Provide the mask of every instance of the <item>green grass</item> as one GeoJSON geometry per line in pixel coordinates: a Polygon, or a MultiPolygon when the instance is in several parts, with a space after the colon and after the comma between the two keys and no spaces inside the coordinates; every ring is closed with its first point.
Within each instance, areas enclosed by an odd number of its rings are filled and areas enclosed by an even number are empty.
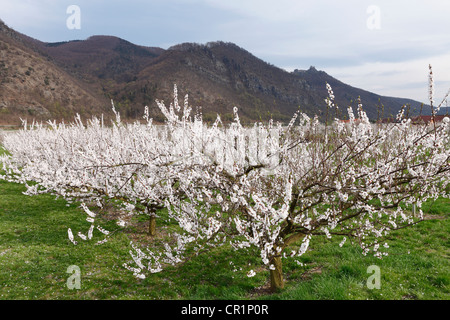
{"type": "MultiPolygon", "coordinates": [[[[285,290],[276,294],[268,294],[267,289],[267,271],[258,272],[254,278],[246,278],[247,266],[257,264],[259,260],[258,254],[240,254],[228,248],[220,248],[194,258],[183,264],[149,276],[143,280],[138,280],[121,265],[129,259],[129,233],[115,233],[106,244],[95,246],[94,241],[103,239],[97,234],[90,243],[77,238],[78,245],[74,246],[67,237],[67,229],[86,232],[90,225],[85,219],[86,215],[74,204],[69,205],[62,199],[56,200],[52,195],[23,196],[24,186],[0,180],[0,300],[21,299],[163,299],[167,300],[224,299],[236,300],[257,299],[309,300],[330,299],[421,299],[448,300],[450,296],[450,249],[449,233],[450,199],[444,199],[424,204],[424,211],[433,218],[408,229],[404,229],[393,234],[393,239],[389,241],[389,255],[381,260],[370,256],[364,257],[356,246],[346,243],[342,248],[338,246],[340,239],[317,238],[312,240],[310,250],[299,259],[303,265],[299,266],[294,260],[284,260],[285,290]],[[367,268],[372,265],[378,265],[381,275],[381,288],[370,290],[366,284],[368,277],[367,268]],[[81,271],[81,289],[69,289],[65,283],[71,274],[67,273],[67,267],[77,265],[81,271]],[[244,266],[242,271],[235,272],[231,260],[238,266],[244,266]]],[[[146,237],[142,226],[135,229],[139,236],[146,237]]],[[[104,227],[114,229],[112,222],[105,221],[104,227]]],[[[145,219],[139,219],[141,224],[145,224],[145,219]]]]}

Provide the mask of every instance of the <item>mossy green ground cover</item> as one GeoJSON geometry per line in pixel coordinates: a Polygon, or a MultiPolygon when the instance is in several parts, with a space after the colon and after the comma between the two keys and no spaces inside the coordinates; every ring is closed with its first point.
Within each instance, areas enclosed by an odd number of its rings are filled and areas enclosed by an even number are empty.
{"type": "MultiPolygon", "coordinates": [[[[167,300],[184,299],[231,299],[235,300],[264,299],[302,300],[343,299],[421,299],[448,300],[450,296],[450,245],[449,234],[450,199],[441,199],[423,206],[428,219],[413,227],[395,232],[389,242],[389,255],[381,260],[371,256],[364,257],[357,246],[346,243],[343,247],[339,247],[340,238],[317,238],[311,241],[310,250],[299,259],[300,265],[294,260],[284,260],[285,290],[271,295],[267,290],[267,271],[258,272],[255,277],[247,278],[246,272],[257,265],[259,258],[257,254],[236,252],[226,247],[215,249],[209,253],[194,257],[183,264],[149,276],[143,280],[137,279],[121,265],[129,259],[130,237],[146,237],[145,219],[137,219],[134,232],[117,232],[103,245],[93,245],[101,238],[98,232],[91,241],[84,241],[78,238],[78,245],[74,246],[68,239],[67,229],[86,232],[91,224],[85,220],[86,214],[75,204],[68,204],[62,199],[56,200],[52,195],[27,196],[22,194],[25,186],[0,180],[0,299],[34,299],[163,299],[167,300]],[[380,272],[380,289],[368,289],[367,280],[372,274],[366,271],[370,265],[378,265],[380,272]],[[80,268],[80,289],[70,289],[66,284],[71,274],[66,271],[73,264],[80,268]]],[[[111,230],[117,229],[114,223],[105,219],[102,226],[111,230]]]]}

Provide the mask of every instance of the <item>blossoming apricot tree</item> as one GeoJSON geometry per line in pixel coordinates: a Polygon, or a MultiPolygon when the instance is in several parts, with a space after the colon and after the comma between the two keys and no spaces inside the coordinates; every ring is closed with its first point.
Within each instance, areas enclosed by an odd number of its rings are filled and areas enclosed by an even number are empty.
{"type": "MultiPolygon", "coordinates": [[[[101,207],[106,203],[120,203],[126,215],[146,213],[151,217],[151,234],[156,235],[155,220],[159,209],[166,208],[168,218],[178,227],[162,246],[156,243],[145,246],[132,242],[131,259],[123,266],[142,279],[147,273],[160,272],[167,264],[175,264],[214,247],[230,245],[238,251],[256,247],[263,263],[269,271],[272,291],[283,288],[282,258],[299,257],[307,251],[310,242],[317,236],[342,236],[341,246],[347,238],[360,244],[364,255],[371,253],[381,258],[389,245],[384,241],[390,231],[412,225],[423,219],[422,211],[417,218],[404,209],[413,204],[420,208],[423,201],[445,195],[445,186],[449,184],[450,160],[449,136],[450,122],[447,118],[440,124],[418,126],[399,114],[397,123],[387,125],[371,124],[360,104],[355,118],[352,108],[348,108],[349,124],[336,119],[331,126],[320,124],[317,118],[312,119],[303,113],[296,113],[288,125],[258,123],[248,129],[241,125],[236,107],[233,122],[227,126],[218,118],[210,127],[204,123],[200,114],[192,115],[186,95],[183,107],[179,104],[176,86],[173,103],[167,108],[161,100],[156,102],[167,120],[164,126],[154,125],[145,112],[145,123],[123,124],[116,112],[116,121],[110,128],[95,118],[84,125],[79,118],[70,125],[50,123],[50,128],[35,124],[28,128],[5,137],[4,145],[12,154],[2,158],[6,178],[27,183],[28,193],[51,192],[71,200],[80,201],[92,225],[87,234],[77,233],[81,239],[91,239],[95,228],[96,214],[84,204],[101,207]]],[[[328,95],[327,106],[337,108],[331,88],[327,83],[328,95]]],[[[97,230],[108,237],[108,231],[97,225],[97,230]]],[[[76,243],[73,233],[68,229],[70,241],[76,243]]],[[[124,225],[124,216],[120,216],[119,224],[124,225]]]]}

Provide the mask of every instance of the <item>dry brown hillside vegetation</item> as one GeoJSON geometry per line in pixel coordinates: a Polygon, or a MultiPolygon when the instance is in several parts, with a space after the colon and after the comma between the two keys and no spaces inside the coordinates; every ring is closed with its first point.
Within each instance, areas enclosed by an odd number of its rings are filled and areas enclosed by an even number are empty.
{"type": "Polygon", "coordinates": [[[421,109],[420,102],[399,98],[385,97],[360,89],[352,87],[313,67],[306,70],[286,71],[262,60],[235,44],[218,41],[205,44],[184,43],[166,49],[141,46],[113,36],[93,36],[88,39],[54,43],[45,43],[17,32],[0,22],[0,124],[20,123],[20,118],[44,120],[49,119],[72,119],[77,112],[84,117],[103,114],[111,117],[111,99],[124,120],[142,119],[144,107],[148,105],[151,117],[158,121],[165,121],[154,100],[171,101],[175,83],[181,96],[188,94],[191,105],[203,114],[204,120],[213,121],[219,113],[224,121],[231,120],[233,107],[238,107],[241,119],[245,123],[270,119],[287,122],[298,109],[312,116],[317,115],[323,120],[327,112],[324,100],[327,96],[326,82],[332,86],[336,95],[336,103],[344,109],[350,105],[356,107],[359,96],[370,119],[394,116],[404,104],[409,104],[411,112],[421,109]]]}
{"type": "Polygon", "coordinates": [[[10,36],[15,34],[5,32],[5,26],[0,24],[0,124],[20,124],[20,118],[43,120],[53,118],[71,120],[77,112],[87,115],[106,111],[106,100],[102,96],[89,91],[86,86],[43,56],[35,52],[17,38],[10,36]]]}

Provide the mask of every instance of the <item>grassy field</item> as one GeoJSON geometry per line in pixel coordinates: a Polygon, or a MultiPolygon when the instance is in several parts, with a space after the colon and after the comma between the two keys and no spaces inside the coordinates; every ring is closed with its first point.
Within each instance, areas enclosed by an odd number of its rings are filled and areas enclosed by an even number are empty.
{"type": "MultiPolygon", "coordinates": [[[[259,263],[258,254],[238,254],[229,248],[221,248],[194,258],[183,264],[149,276],[143,280],[138,280],[121,265],[129,259],[130,237],[147,237],[146,219],[137,220],[135,228],[127,232],[116,232],[105,245],[93,245],[101,236],[85,242],[80,239],[75,247],[68,239],[67,229],[86,232],[91,224],[85,220],[86,214],[76,205],[50,195],[28,196],[22,194],[25,186],[0,180],[0,300],[85,300],[101,299],[150,300],[216,300],[220,299],[235,300],[400,300],[408,299],[450,300],[450,199],[441,199],[423,204],[426,220],[411,228],[397,231],[389,242],[389,255],[381,260],[370,256],[364,257],[358,248],[347,243],[342,247],[337,246],[341,239],[316,238],[311,242],[310,250],[300,258],[302,266],[291,260],[286,260],[283,267],[286,281],[285,291],[270,295],[267,290],[268,272],[259,272],[251,279],[245,275],[247,270],[235,271],[237,265],[250,265],[259,263]],[[381,278],[379,289],[368,289],[367,280],[373,273],[368,273],[368,267],[373,265],[379,266],[381,278]],[[69,289],[67,282],[72,274],[67,271],[72,265],[80,268],[80,288],[69,289]]],[[[105,220],[103,226],[110,230],[117,229],[112,222],[105,220]]]]}
{"type": "Polygon", "coordinates": [[[301,257],[302,266],[293,261],[286,260],[284,266],[286,289],[278,294],[269,294],[266,289],[268,273],[260,272],[253,278],[245,277],[245,270],[235,273],[230,256],[236,265],[258,263],[258,255],[238,255],[232,249],[222,248],[194,258],[184,264],[147,277],[143,280],[138,280],[121,265],[129,259],[129,240],[131,236],[145,236],[145,221],[138,222],[134,233],[115,233],[106,244],[96,246],[91,242],[79,240],[75,247],[68,239],[67,229],[86,232],[90,225],[85,219],[85,215],[76,204],[68,204],[62,199],[57,200],[51,195],[29,196],[23,195],[24,186],[0,180],[0,300],[75,299],[153,299],[176,300],[216,299],[247,300],[256,299],[309,300],[412,299],[448,300],[450,296],[450,245],[449,234],[450,199],[443,199],[423,205],[428,219],[413,227],[396,232],[390,243],[389,255],[382,260],[372,257],[364,257],[358,248],[349,244],[339,247],[340,239],[316,239],[311,242],[310,251],[301,257]],[[366,284],[368,277],[367,268],[372,265],[380,267],[381,289],[369,289],[366,284]],[[66,282],[71,275],[67,269],[74,264],[80,268],[81,289],[69,289],[66,282]]]}

